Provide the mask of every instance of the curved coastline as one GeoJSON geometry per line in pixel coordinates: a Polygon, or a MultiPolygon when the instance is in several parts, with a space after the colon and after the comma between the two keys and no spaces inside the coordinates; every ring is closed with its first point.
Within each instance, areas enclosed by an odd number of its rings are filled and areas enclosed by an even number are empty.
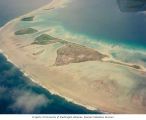
{"type": "MultiPolygon", "coordinates": [[[[74,100],[65,96],[64,96],[52,89],[50,89],[46,87],[44,86],[46,85],[43,85],[33,78],[32,78],[30,74],[25,71],[20,67],[18,66],[20,65],[14,64],[16,63],[12,61],[6,53],[1,50],[1,51],[7,59],[7,60],[13,64],[18,68],[21,70],[19,71],[22,71],[26,77],[30,78],[30,80],[34,82],[35,83],[36,83],[46,89],[52,93],[50,94],[54,94],[62,97],[66,99],[66,100],[79,105],[86,107],[87,109],[100,111],[103,113],[108,113],[103,111],[105,110],[102,111],[103,110],[99,110],[96,108],[89,106],[88,105],[77,102],[74,100]]],[[[38,10],[46,9],[46,7],[49,9],[49,7],[55,6],[55,3],[60,4],[57,2],[62,0],[53,0],[51,4],[50,2],[50,4],[45,6],[45,7],[39,8],[39,9],[27,14],[17,18],[9,22],[0,29],[2,29],[6,26],[10,24],[16,20],[16,21],[21,18],[27,15],[36,14],[34,13],[40,11],[38,10]]],[[[109,58],[109,60],[107,59],[102,61],[108,62],[109,61],[113,58],[109,58]]],[[[115,61],[115,62],[119,62],[122,66],[124,63],[120,63],[119,61],[115,61]]],[[[130,66],[132,64],[126,64],[130,66]]],[[[142,70],[142,72],[146,72],[144,71],[142,70]]]]}
{"type": "MultiPolygon", "coordinates": [[[[35,80],[31,77],[30,77],[29,73],[28,73],[22,69],[16,64],[11,60],[7,54],[3,52],[4,51],[0,49],[0,54],[3,54],[7,60],[7,61],[11,63],[23,73],[25,77],[30,78],[28,79],[35,83],[39,85],[43,88],[47,90],[53,95],[57,95],[63,98],[67,101],[73,103],[77,105],[82,106],[89,110],[93,111],[97,111],[103,113],[109,113],[102,110],[97,109],[97,108],[82,104],[82,103],[77,102],[74,100],[65,96],[64,96],[52,89],[52,90],[49,89],[40,83],[35,80]]],[[[1,27],[0,26],[0,31],[6,26],[7,26],[12,23],[18,20],[19,20],[24,17],[30,15],[34,14],[43,9],[46,10],[47,10],[55,6],[55,7],[58,6],[59,8],[60,4],[64,3],[62,2],[66,0],[52,0],[52,2],[50,2],[50,3],[35,10],[33,10],[33,11],[18,17],[13,19],[9,21],[4,25],[1,27]]]]}
{"type": "Polygon", "coordinates": [[[67,101],[73,103],[77,105],[82,106],[89,110],[93,111],[97,111],[103,113],[109,113],[102,110],[98,109],[97,108],[82,104],[82,103],[77,102],[74,100],[65,96],[64,96],[52,89],[52,90],[49,89],[40,83],[35,80],[31,77],[30,77],[29,73],[25,72],[23,69],[19,68],[20,67],[16,64],[10,59],[9,58],[7,55],[8,54],[5,54],[0,48],[0,54],[3,54],[7,60],[7,61],[11,63],[22,72],[25,77],[29,78],[29,80],[30,80],[34,83],[35,83],[39,85],[43,88],[50,92],[52,95],[57,95],[63,98],[67,101]]]}

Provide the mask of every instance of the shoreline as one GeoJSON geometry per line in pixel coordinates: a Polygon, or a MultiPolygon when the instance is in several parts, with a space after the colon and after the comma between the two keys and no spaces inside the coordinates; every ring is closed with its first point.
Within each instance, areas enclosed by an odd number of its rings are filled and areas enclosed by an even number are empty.
{"type": "MultiPolygon", "coordinates": [[[[67,101],[84,107],[88,109],[89,110],[94,110],[104,113],[108,113],[104,111],[104,110],[108,111],[112,113],[124,113],[140,111],[132,109],[136,106],[133,103],[129,104],[129,101],[120,103],[124,107],[127,109],[123,110],[121,106],[118,106],[117,101],[114,104],[114,97],[115,99],[116,100],[118,99],[114,96],[109,100],[104,99],[110,96],[108,95],[114,95],[118,93],[119,96],[120,88],[122,91],[122,88],[118,82],[110,81],[108,82],[104,80],[111,80],[107,78],[109,77],[98,77],[97,78],[98,74],[103,75],[105,74],[104,71],[95,72],[93,71],[96,71],[103,68],[105,67],[105,71],[109,67],[111,72],[113,66],[113,70],[117,68],[119,70],[123,68],[121,67],[127,65],[132,66],[132,63],[131,65],[127,63],[127,64],[116,61],[118,64],[118,68],[115,64],[110,64],[110,60],[114,61],[113,57],[112,59],[111,53],[107,59],[103,59],[102,62],[96,62],[98,63],[92,62],[92,64],[89,60],[88,64],[84,63],[78,64],[72,64],[68,66],[55,67],[51,67],[51,69],[44,65],[44,61],[39,59],[42,57],[43,58],[47,54],[48,55],[54,55],[52,58],[54,59],[55,57],[54,52],[57,48],[52,52],[51,48],[50,46],[50,51],[45,54],[41,57],[37,56],[32,56],[31,51],[32,52],[38,49],[32,47],[24,49],[19,49],[21,48],[15,46],[17,41],[15,41],[20,39],[12,35],[13,31],[11,31],[11,27],[15,26],[18,20],[24,16],[30,15],[33,14],[35,15],[38,11],[43,9],[49,6],[50,7],[55,6],[55,2],[58,6],[63,2],[56,2],[59,1],[63,1],[61,0],[53,0],[51,3],[32,12],[25,15],[19,17],[10,21],[1,28],[0,27],[0,32],[2,29],[2,42],[5,44],[1,45],[1,49],[3,49],[4,50],[0,50],[2,54],[6,57],[7,61],[8,61],[18,68],[23,74],[25,76],[34,83],[35,83],[45,89],[53,95],[55,95],[59,96],[63,98],[67,101]],[[3,34],[5,34],[9,32],[8,37],[3,36],[3,34]],[[20,54],[20,58],[19,60],[14,57],[18,55],[19,56],[20,54]],[[91,71],[87,69],[89,68],[87,67],[94,67],[91,71]],[[126,108],[127,105],[131,106],[131,108],[126,108]],[[88,76],[87,76],[90,72],[94,73],[88,76]],[[27,57],[31,57],[28,60],[27,57]],[[26,67],[22,66],[26,64],[26,67]],[[80,67],[82,66],[88,66],[86,67],[80,67]],[[81,80],[80,77],[84,77],[81,80]],[[20,50],[24,50],[23,52],[20,50]],[[103,82],[101,81],[103,78],[103,82]],[[89,95],[87,95],[88,93],[89,91],[89,95]],[[36,61],[33,60],[36,59],[36,61]],[[70,82],[67,81],[70,80],[70,82]],[[100,90],[98,88],[99,86],[100,90]],[[116,92],[114,91],[117,90],[116,92]],[[91,106],[96,106],[94,107],[91,106]]],[[[130,90],[131,84],[134,84],[134,82],[130,80],[132,79],[127,77],[128,82],[130,82],[129,87],[127,90],[130,90]]],[[[48,65],[52,64],[52,59],[48,61],[48,65]]],[[[48,50],[48,46],[44,47],[44,46],[41,48],[48,50]]],[[[115,79],[118,80],[120,78],[115,75],[115,79]]],[[[127,100],[127,96],[125,99],[121,94],[120,96],[125,100],[127,100]]],[[[133,70],[131,74],[135,74],[136,71],[133,70]]],[[[127,71],[131,70],[128,67],[127,71]]],[[[126,75],[124,74],[116,74],[119,75],[126,75]]],[[[125,85],[125,81],[124,80],[123,85],[125,85]]],[[[114,74],[111,73],[113,78],[114,74]]],[[[139,110],[143,110],[140,107],[139,110]]],[[[127,86],[127,82],[126,80],[126,84],[127,86]]],[[[140,73],[139,71],[138,76],[140,73]]],[[[109,53],[108,51],[107,54],[109,53]]]]}
{"type": "Polygon", "coordinates": [[[57,92],[52,89],[53,90],[50,90],[46,87],[32,78],[33,77],[30,77],[29,73],[25,72],[23,69],[19,68],[20,67],[11,60],[9,58],[0,48],[0,54],[1,54],[5,57],[8,62],[9,62],[22,72],[24,76],[28,78],[29,80],[38,85],[45,89],[49,92],[51,93],[49,94],[56,95],[63,98],[68,102],[70,102],[74,104],[78,105],[82,107],[84,107],[89,110],[93,111],[97,111],[102,113],[105,114],[103,113],[107,113],[109,112],[105,112],[101,110],[87,105],[83,105],[82,103],[77,102],[74,100],[68,97],[64,96],[57,92]]]}
{"type": "MultiPolygon", "coordinates": [[[[33,14],[37,13],[38,11],[45,10],[49,9],[53,7],[53,9],[55,9],[61,5],[62,4],[67,3],[65,2],[69,0],[52,0],[51,2],[46,5],[39,8],[23,15],[17,17],[9,21],[1,27],[0,28],[0,32],[5,26],[9,26],[9,24],[10,24],[17,21],[18,20],[22,19],[22,18],[30,15],[33,14]],[[56,2],[60,1],[59,2],[59,3],[56,2]]],[[[139,70],[137,69],[137,71],[143,72],[146,73],[146,68],[144,66],[137,64],[131,63],[127,63],[120,60],[117,60],[114,58],[113,57],[110,53],[106,52],[105,53],[103,52],[104,53],[101,52],[102,54],[106,54],[108,57],[103,58],[102,61],[105,62],[110,62],[116,64],[120,64],[118,65],[130,67],[132,68],[130,69],[134,69],[136,70],[135,68],[133,68],[130,66],[136,65],[140,67],[140,68],[139,70]]],[[[104,44],[111,46],[111,44],[106,43],[102,42],[104,43],[101,42],[101,44],[105,45],[104,44]]],[[[139,52],[139,50],[144,50],[142,49],[137,49],[134,51],[139,52]]],[[[127,50],[133,50],[127,47],[125,47],[127,50]]],[[[144,51],[140,51],[140,52],[145,53],[144,51]]],[[[56,37],[55,35],[54,37],[56,37]]],[[[124,46],[125,46],[124,44],[123,48],[124,46]]],[[[121,46],[120,48],[122,48],[121,46]]]]}
{"type": "MultiPolygon", "coordinates": [[[[68,102],[70,102],[77,105],[84,107],[89,110],[93,111],[97,111],[102,113],[106,113],[108,112],[104,112],[98,109],[87,105],[83,105],[82,103],[79,103],[70,98],[67,97],[62,95],[59,93],[53,90],[50,90],[46,87],[32,78],[31,76],[22,69],[10,59],[9,60],[9,56],[5,53],[4,52],[1,48],[0,51],[0,52],[6,59],[6,60],[12,64],[22,72],[25,77],[26,77],[33,82],[45,89],[53,95],[56,95],[63,98],[68,102]]],[[[28,13],[15,18],[7,22],[1,27],[0,26],[0,31],[6,26],[7,26],[12,23],[18,20],[19,19],[20,19],[28,15],[34,14],[35,13],[43,9],[44,9],[45,11],[46,7],[50,7],[54,5],[58,0],[52,0],[51,2],[46,5],[39,8],[28,13]]]]}

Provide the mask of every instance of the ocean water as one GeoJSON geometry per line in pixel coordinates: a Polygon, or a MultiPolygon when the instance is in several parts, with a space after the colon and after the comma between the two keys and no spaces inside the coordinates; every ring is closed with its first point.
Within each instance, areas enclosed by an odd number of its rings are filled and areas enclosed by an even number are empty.
{"type": "MultiPolygon", "coordinates": [[[[64,8],[56,10],[56,14],[55,18],[53,15],[53,20],[56,21],[55,25],[58,21],[58,25],[62,25],[65,30],[73,33],[85,35],[89,37],[89,38],[93,38],[97,40],[101,40],[115,45],[119,45],[123,44],[136,47],[146,48],[146,12],[142,11],[140,6],[138,12],[138,7],[135,8],[135,11],[133,6],[131,11],[129,10],[129,11],[127,10],[131,7],[127,8],[123,1],[122,3],[121,1],[121,5],[118,4],[120,0],[70,0],[70,1],[64,8]],[[125,11],[124,10],[122,11],[119,6],[122,6],[125,11]]],[[[135,3],[130,2],[132,3],[129,3],[129,6],[135,4],[135,3]]]]}
{"type": "Polygon", "coordinates": [[[0,55],[0,113],[3,114],[14,114],[29,113],[35,114],[39,113],[44,114],[54,114],[58,113],[67,114],[79,114],[95,113],[99,113],[101,112],[87,110],[86,108],[80,106],[67,101],[63,98],[56,95],[53,95],[51,94],[46,90],[40,86],[32,82],[26,77],[24,76],[22,72],[20,72],[18,68],[14,67],[11,63],[7,61],[5,57],[1,54],[0,55]]]}
{"type": "MultiPolygon", "coordinates": [[[[43,114],[86,114],[90,113],[93,114],[97,113],[101,113],[102,112],[88,110],[84,107],[75,104],[67,101],[63,98],[56,95],[53,95],[45,89],[38,85],[30,81],[29,78],[25,77],[23,73],[17,68],[9,62],[6,59],[1,53],[0,56],[0,114],[23,114],[27,113],[31,114],[38,114],[36,113],[43,114]]],[[[0,23],[1,27],[3,25],[11,19],[30,11],[48,2],[47,0],[37,0],[4,0],[6,1],[0,0],[0,23]]]]}
{"type": "MultiPolygon", "coordinates": [[[[33,27],[36,29],[48,32],[49,35],[55,36],[59,38],[64,39],[90,47],[97,49],[101,52],[111,55],[114,59],[122,61],[127,63],[140,65],[146,67],[146,9],[146,0],[139,0],[137,7],[137,0],[126,0],[128,2],[123,2],[123,0],[67,0],[63,7],[57,9],[49,10],[43,10],[35,14],[36,18],[33,22],[19,22],[17,27],[20,29],[26,27],[33,27]],[[143,7],[141,8],[140,1],[143,7]]],[[[29,35],[30,38],[34,38],[38,35],[29,35]]]]}
{"type": "MultiPolygon", "coordinates": [[[[146,12],[140,10],[144,8],[132,7],[126,9],[124,4],[119,5],[119,0],[70,0],[70,2],[65,5],[65,7],[49,11],[45,11],[36,17],[36,21],[33,23],[26,23],[20,24],[21,27],[27,26],[31,27],[40,27],[46,29],[52,27],[61,26],[65,32],[69,32],[74,34],[86,36],[98,42],[103,41],[111,44],[120,46],[123,45],[128,46],[131,48],[141,48],[146,50],[146,12]],[[132,10],[128,9],[132,8],[132,10]]],[[[0,113],[63,113],[77,113],[99,113],[101,112],[87,110],[87,109],[78,105],[68,102],[64,99],[56,95],[52,95],[46,90],[31,81],[22,74],[19,70],[6,60],[4,56],[0,54],[0,113]]],[[[46,3],[47,0],[39,0],[42,1],[35,4],[30,4],[29,0],[23,1],[25,0],[6,0],[4,1],[0,0],[0,25],[3,25],[11,19],[30,11],[46,3]],[[8,7],[3,7],[10,3],[8,7]]],[[[113,48],[112,55],[116,58],[126,62],[142,64],[144,66],[146,66],[146,58],[144,53],[140,53],[133,51],[127,51],[127,49],[122,49],[118,50],[113,48]]],[[[33,0],[30,1],[33,3],[33,0]]],[[[130,6],[130,2],[128,6],[130,6]]]]}
{"type": "Polygon", "coordinates": [[[12,19],[14,19],[14,18],[24,14],[42,6],[45,4],[49,3],[52,0],[35,0],[35,3],[34,0],[0,0],[0,26],[4,25],[7,22],[12,19]]]}

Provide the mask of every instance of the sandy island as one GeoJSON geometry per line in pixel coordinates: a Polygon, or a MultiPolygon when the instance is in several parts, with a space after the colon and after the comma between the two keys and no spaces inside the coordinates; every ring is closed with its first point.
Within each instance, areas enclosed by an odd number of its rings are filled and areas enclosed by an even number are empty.
{"type": "Polygon", "coordinates": [[[108,54],[104,54],[92,48],[75,43],[55,37],[45,33],[33,39],[28,38],[24,35],[37,34],[39,31],[32,28],[25,28],[17,30],[16,29],[17,24],[21,21],[26,22],[33,22],[38,11],[45,10],[52,10],[64,5],[64,0],[53,0],[50,4],[43,7],[26,15],[20,17],[13,20],[4,26],[0,31],[0,48],[3,52],[3,54],[7,56],[11,62],[21,69],[25,74],[35,82],[41,85],[50,91],[61,96],[63,96],[67,99],[81,105],[85,106],[90,109],[94,109],[104,111],[111,113],[146,113],[146,73],[144,68],[140,65],[131,64],[125,63],[121,61],[110,59],[110,56],[108,54]],[[142,84],[145,87],[141,87],[142,84]]]}

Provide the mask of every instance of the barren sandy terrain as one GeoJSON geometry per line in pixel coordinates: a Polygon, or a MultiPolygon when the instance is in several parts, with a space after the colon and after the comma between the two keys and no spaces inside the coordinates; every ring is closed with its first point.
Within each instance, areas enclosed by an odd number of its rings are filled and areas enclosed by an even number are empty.
{"type": "MultiPolygon", "coordinates": [[[[87,107],[92,108],[111,113],[146,113],[146,73],[144,70],[144,68],[139,65],[135,65],[113,60],[108,59],[110,57],[108,53],[104,54],[92,48],[75,43],[52,36],[40,36],[43,38],[34,39],[35,34],[40,31],[31,32],[33,37],[28,37],[27,34],[22,35],[26,30],[20,31],[22,33],[18,35],[14,33],[18,30],[17,25],[22,19],[24,16],[21,16],[4,26],[0,31],[0,48],[7,57],[24,72],[28,74],[30,78],[34,80],[37,83],[43,86],[49,90],[54,92],[79,104],[83,105],[87,107]],[[39,40],[42,39],[43,43],[39,41],[35,42],[35,40],[39,40]]],[[[48,10],[57,8],[64,5],[62,0],[55,0],[50,4],[25,16],[34,16],[41,10],[48,10]]]]}

